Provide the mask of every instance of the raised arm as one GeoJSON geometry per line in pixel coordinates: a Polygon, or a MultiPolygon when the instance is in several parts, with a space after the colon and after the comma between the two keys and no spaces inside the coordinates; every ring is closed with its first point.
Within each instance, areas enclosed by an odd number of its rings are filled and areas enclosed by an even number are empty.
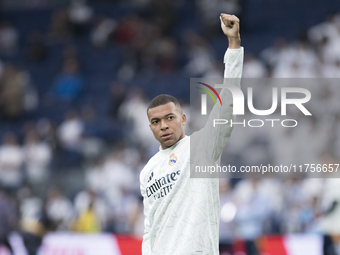
{"type": "Polygon", "coordinates": [[[239,28],[239,19],[234,15],[230,15],[221,13],[220,17],[221,23],[221,27],[224,33],[228,38],[229,44],[229,49],[239,49],[241,41],[240,37],[239,28]]]}
{"type": "Polygon", "coordinates": [[[223,33],[228,37],[229,47],[225,54],[224,59],[225,67],[224,74],[224,78],[235,78],[235,85],[239,87],[240,83],[239,78],[240,80],[242,74],[243,60],[243,49],[240,45],[241,41],[239,30],[239,19],[235,15],[221,14],[220,16],[221,26],[223,33]]]}
{"type": "MultiPolygon", "coordinates": [[[[233,111],[233,100],[231,92],[227,89],[221,89],[220,96],[223,106],[219,105],[215,105],[210,113],[209,118],[204,128],[198,132],[196,136],[194,136],[193,144],[197,144],[197,148],[202,148],[205,152],[206,160],[218,161],[230,137],[233,128],[230,124],[231,120],[234,120],[233,111]],[[228,124],[213,126],[214,119],[221,119],[228,120],[228,124]]],[[[229,47],[224,56],[225,69],[224,74],[224,78],[232,78],[223,82],[232,83],[232,85],[240,87],[240,79],[242,74],[243,62],[243,47],[239,46],[241,41],[239,31],[239,19],[233,15],[221,14],[220,18],[221,22],[221,27],[229,42],[229,47]]]]}

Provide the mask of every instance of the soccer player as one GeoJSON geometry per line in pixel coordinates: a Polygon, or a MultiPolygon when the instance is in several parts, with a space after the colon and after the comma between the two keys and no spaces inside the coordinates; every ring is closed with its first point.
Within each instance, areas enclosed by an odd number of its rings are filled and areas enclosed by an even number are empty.
{"type": "MultiPolygon", "coordinates": [[[[207,125],[202,129],[189,137],[185,135],[184,129],[186,118],[177,99],[169,95],[159,95],[150,102],[147,112],[151,130],[156,138],[160,143],[160,150],[149,161],[140,173],[141,192],[144,200],[145,230],[143,238],[142,255],[205,255],[219,255],[219,187],[217,178],[190,178],[190,162],[198,159],[210,165],[219,164],[221,155],[225,146],[231,135],[232,127],[225,125],[215,128],[211,125],[207,125]],[[203,155],[198,154],[190,155],[190,139],[195,139],[203,155]]],[[[239,24],[239,19],[233,15],[221,14],[220,19],[223,32],[228,37],[229,47],[224,57],[225,69],[224,78],[239,78],[232,80],[239,86],[243,63],[243,49],[240,45],[239,24]]],[[[232,119],[232,98],[230,92],[226,89],[221,89],[220,96],[224,106],[214,106],[209,118],[232,119]]]]}

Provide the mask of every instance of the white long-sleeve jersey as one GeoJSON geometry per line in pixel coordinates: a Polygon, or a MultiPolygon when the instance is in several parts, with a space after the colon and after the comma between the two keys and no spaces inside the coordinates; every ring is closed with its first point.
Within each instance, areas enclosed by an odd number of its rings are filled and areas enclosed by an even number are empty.
{"type": "MultiPolygon", "coordinates": [[[[145,231],[143,238],[142,255],[219,255],[219,183],[217,178],[190,178],[190,162],[196,161],[203,162],[207,165],[214,165],[219,164],[221,155],[231,135],[232,127],[226,125],[212,126],[212,121],[208,121],[206,126],[199,131],[185,137],[169,148],[160,151],[153,156],[142,170],[140,175],[141,193],[144,199],[145,231]],[[203,149],[201,154],[190,155],[190,139],[194,139],[196,145],[203,149]]],[[[239,49],[227,49],[224,58],[225,67],[224,78],[241,78],[243,62],[243,47],[239,49]]],[[[215,107],[210,114],[209,119],[232,119],[232,95],[227,89],[222,89],[220,95],[224,106],[215,107]]],[[[237,86],[240,86],[240,79],[234,79],[237,86]]]]}

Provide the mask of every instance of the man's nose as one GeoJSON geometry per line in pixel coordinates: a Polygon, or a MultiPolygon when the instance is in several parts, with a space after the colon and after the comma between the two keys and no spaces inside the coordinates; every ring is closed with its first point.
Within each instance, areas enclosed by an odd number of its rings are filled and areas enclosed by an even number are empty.
{"type": "Polygon", "coordinates": [[[162,130],[166,130],[168,128],[168,124],[167,123],[165,120],[161,120],[161,128],[162,130]]]}

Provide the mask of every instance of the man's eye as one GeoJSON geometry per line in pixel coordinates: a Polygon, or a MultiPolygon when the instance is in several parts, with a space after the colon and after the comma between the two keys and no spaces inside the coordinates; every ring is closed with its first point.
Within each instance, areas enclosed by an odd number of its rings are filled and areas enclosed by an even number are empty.
{"type": "Polygon", "coordinates": [[[169,116],[168,118],[169,120],[173,119],[173,116],[169,116]]]}
{"type": "Polygon", "coordinates": [[[152,121],[152,124],[157,124],[159,122],[155,120],[156,121],[152,121]]]}

